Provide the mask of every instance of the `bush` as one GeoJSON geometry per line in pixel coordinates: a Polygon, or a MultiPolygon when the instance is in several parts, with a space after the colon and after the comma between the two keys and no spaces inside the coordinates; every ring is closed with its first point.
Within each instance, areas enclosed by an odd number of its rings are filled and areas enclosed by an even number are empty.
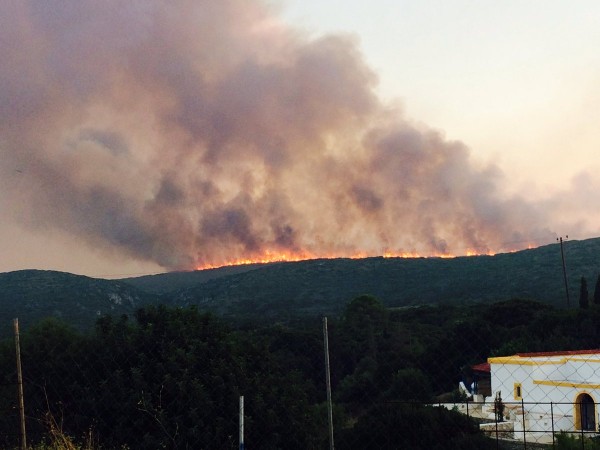
{"type": "Polygon", "coordinates": [[[450,411],[442,408],[405,403],[388,403],[376,405],[361,416],[353,427],[340,433],[339,448],[359,448],[368,449],[403,448],[415,450],[482,450],[495,448],[495,443],[481,433],[477,424],[470,418],[455,411],[450,411]]]}

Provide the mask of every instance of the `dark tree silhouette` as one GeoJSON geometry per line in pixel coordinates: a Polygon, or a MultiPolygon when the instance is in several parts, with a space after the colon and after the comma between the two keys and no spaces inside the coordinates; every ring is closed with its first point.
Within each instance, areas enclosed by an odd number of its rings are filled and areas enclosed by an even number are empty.
{"type": "Polygon", "coordinates": [[[582,309],[588,308],[589,304],[589,298],[586,278],[582,276],[581,279],[580,293],[579,302],[580,308],[584,308],[582,309]]]}
{"type": "Polygon", "coordinates": [[[600,305],[600,274],[599,274],[595,285],[594,294],[593,300],[595,305],[600,305]]]}

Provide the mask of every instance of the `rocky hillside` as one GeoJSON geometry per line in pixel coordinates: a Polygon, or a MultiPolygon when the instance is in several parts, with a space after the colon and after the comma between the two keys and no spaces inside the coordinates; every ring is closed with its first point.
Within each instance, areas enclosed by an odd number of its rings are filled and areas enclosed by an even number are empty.
{"type": "Polygon", "coordinates": [[[34,270],[23,270],[0,274],[0,334],[5,335],[10,332],[13,318],[19,318],[20,326],[25,327],[45,317],[58,317],[78,328],[83,329],[90,327],[99,316],[107,314],[118,316],[131,313],[143,304],[162,302],[162,298],[157,295],[142,291],[121,281],[98,279],[62,272],[34,270]]]}

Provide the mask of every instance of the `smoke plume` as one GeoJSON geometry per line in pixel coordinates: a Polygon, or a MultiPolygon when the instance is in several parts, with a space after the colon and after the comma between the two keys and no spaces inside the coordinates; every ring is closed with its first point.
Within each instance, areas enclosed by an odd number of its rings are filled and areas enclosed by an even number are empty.
{"type": "Polygon", "coordinates": [[[4,200],[27,226],[43,229],[57,228],[85,239],[94,247],[120,251],[129,257],[156,262],[167,268],[188,268],[268,255],[343,256],[410,252],[424,255],[508,250],[526,245],[529,239],[552,238],[543,209],[519,197],[504,195],[506,180],[497,166],[476,164],[466,146],[405,118],[402,112],[386,106],[373,92],[378,79],[365,63],[352,36],[334,35],[312,38],[280,22],[274,12],[256,0],[103,0],[5,0],[0,7],[0,176],[19,170],[27,181],[16,186],[3,185],[4,200]]]}

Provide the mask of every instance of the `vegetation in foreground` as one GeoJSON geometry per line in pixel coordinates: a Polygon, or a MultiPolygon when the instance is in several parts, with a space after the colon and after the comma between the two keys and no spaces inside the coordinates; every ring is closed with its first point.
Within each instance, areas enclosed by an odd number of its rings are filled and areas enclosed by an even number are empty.
{"type": "MultiPolygon", "coordinates": [[[[151,307],[137,311],[135,319],[100,317],[93,332],[84,334],[54,319],[42,320],[21,337],[29,441],[36,447],[52,440],[52,430],[48,428],[48,414],[57,419],[61,433],[77,448],[87,448],[93,435],[95,448],[155,449],[160,448],[238,448],[238,396],[245,397],[245,442],[248,447],[267,449],[285,448],[311,449],[326,448],[328,440],[322,325],[320,321],[309,321],[293,327],[279,325],[232,328],[219,318],[194,309],[151,307]]],[[[534,302],[521,300],[466,307],[449,306],[421,307],[388,310],[372,296],[360,296],[349,303],[341,317],[329,319],[329,341],[334,407],[333,413],[337,448],[483,449],[496,447],[479,433],[476,424],[456,412],[427,406],[442,395],[449,396],[470,365],[484,361],[488,356],[527,351],[565,350],[597,347],[600,336],[600,308],[592,303],[587,309],[559,310],[534,302]]],[[[13,448],[17,445],[16,384],[13,341],[7,340],[0,345],[0,414],[7,419],[0,423],[0,447],[13,448]]]]}

